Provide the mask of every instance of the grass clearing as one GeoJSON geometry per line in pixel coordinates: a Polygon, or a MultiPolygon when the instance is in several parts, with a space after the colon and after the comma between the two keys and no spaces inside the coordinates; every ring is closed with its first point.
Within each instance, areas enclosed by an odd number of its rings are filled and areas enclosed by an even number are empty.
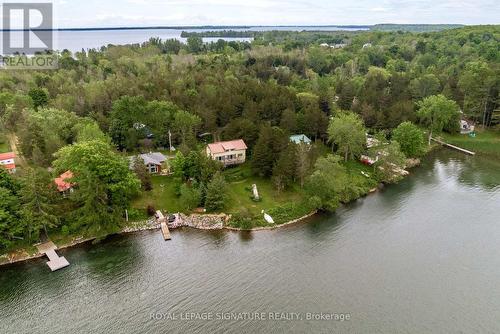
{"type": "Polygon", "coordinates": [[[484,131],[480,130],[476,132],[476,137],[474,138],[467,136],[469,135],[455,134],[452,135],[448,134],[443,134],[442,136],[446,142],[477,153],[492,156],[500,159],[500,133],[497,131],[488,130],[484,131]]]}
{"type": "Polygon", "coordinates": [[[145,211],[149,204],[157,210],[165,210],[168,212],[182,212],[182,205],[176,195],[174,178],[170,176],[152,176],[152,181],[153,189],[147,192],[143,191],[139,197],[132,202],[132,208],[145,211]]]}
{"type": "Polygon", "coordinates": [[[10,146],[7,137],[3,134],[0,133],[0,153],[3,153],[10,152],[10,146]]]}
{"type": "Polygon", "coordinates": [[[228,205],[226,209],[227,213],[233,214],[247,209],[252,215],[261,215],[262,210],[268,211],[277,206],[289,203],[298,203],[303,201],[303,191],[297,186],[292,189],[278,193],[274,189],[270,179],[262,178],[251,174],[249,164],[239,166],[227,169],[224,174],[228,183],[228,205]],[[258,203],[252,199],[252,185],[256,184],[261,199],[258,203]]]}

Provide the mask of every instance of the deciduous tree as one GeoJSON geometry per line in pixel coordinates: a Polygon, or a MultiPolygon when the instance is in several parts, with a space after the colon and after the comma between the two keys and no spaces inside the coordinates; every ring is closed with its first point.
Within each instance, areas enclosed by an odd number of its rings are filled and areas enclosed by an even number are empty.
{"type": "Polygon", "coordinates": [[[344,156],[346,162],[350,156],[352,159],[363,151],[366,140],[366,130],[361,119],[356,114],[350,113],[340,113],[331,120],[328,128],[329,140],[338,146],[338,152],[344,156]]]}
{"type": "Polygon", "coordinates": [[[442,131],[446,124],[458,114],[460,110],[458,104],[454,101],[447,98],[443,95],[432,95],[417,103],[419,108],[418,115],[422,121],[427,125],[429,130],[428,142],[429,146],[433,133],[442,131]]]}

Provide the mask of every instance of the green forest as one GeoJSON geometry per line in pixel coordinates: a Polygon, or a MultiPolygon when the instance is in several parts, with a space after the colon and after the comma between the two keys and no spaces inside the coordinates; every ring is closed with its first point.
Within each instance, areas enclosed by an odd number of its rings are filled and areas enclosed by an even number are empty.
{"type": "Polygon", "coordinates": [[[47,71],[0,71],[0,110],[2,151],[17,148],[19,170],[13,176],[0,167],[0,249],[12,247],[21,242],[36,242],[43,233],[104,236],[120,230],[125,225],[125,209],[133,218],[142,219],[156,209],[170,208],[188,213],[201,206],[209,212],[228,212],[234,215],[232,225],[245,228],[263,224],[260,212],[265,209],[279,224],[316,210],[335,210],[339,205],[360,197],[380,183],[395,182],[401,176],[393,171],[405,168],[407,159],[420,157],[427,151],[431,135],[459,133],[462,118],[488,133],[498,134],[500,117],[500,26],[472,26],[433,32],[373,31],[345,32],[298,32],[272,31],[255,34],[252,42],[223,41],[204,43],[200,36],[190,34],[186,42],[153,38],[141,44],[122,46],[110,46],[74,53],[64,50],[55,54],[60,68],[47,71]],[[248,147],[246,165],[227,169],[205,156],[206,143],[242,138],[248,147]],[[128,155],[159,150],[170,156],[173,175],[153,178],[139,163],[129,168],[128,155]],[[69,169],[73,174],[74,191],[66,196],[59,194],[52,180],[69,169]],[[302,133],[312,140],[312,145],[291,143],[289,136],[302,133]],[[359,163],[361,155],[374,155],[383,150],[373,167],[359,163]],[[252,199],[248,186],[257,183],[264,193],[260,201],[252,199]],[[177,150],[175,157],[168,151],[170,140],[177,150]],[[367,147],[366,133],[374,140],[375,146],[367,147]]]}

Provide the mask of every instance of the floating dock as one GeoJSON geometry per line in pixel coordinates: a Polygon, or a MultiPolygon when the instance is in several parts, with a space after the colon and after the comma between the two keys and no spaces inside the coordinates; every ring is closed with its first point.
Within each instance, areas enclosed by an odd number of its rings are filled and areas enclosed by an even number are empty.
{"type": "Polygon", "coordinates": [[[438,139],[432,138],[431,136],[431,140],[436,142],[442,145],[459,151],[470,155],[475,155],[476,153],[459,147],[451,144],[449,144],[438,139]]]}
{"type": "Polygon", "coordinates": [[[69,262],[63,257],[59,257],[57,253],[56,254],[57,247],[52,241],[48,241],[48,242],[40,244],[36,246],[40,253],[44,254],[50,259],[47,263],[52,272],[56,271],[65,267],[69,266],[69,262]]]}
{"type": "Polygon", "coordinates": [[[157,210],[156,215],[157,219],[160,224],[162,233],[165,241],[170,240],[171,240],[171,237],[169,229],[167,224],[167,220],[161,212],[161,211],[157,210]]]}

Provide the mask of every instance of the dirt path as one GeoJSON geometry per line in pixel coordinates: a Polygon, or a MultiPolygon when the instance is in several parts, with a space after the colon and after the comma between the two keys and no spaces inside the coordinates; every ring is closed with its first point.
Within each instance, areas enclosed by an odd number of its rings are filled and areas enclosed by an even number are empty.
{"type": "Polygon", "coordinates": [[[20,166],[24,168],[28,167],[28,165],[26,161],[18,149],[18,139],[16,135],[12,133],[7,135],[8,138],[11,150],[16,154],[16,161],[20,166]]]}

